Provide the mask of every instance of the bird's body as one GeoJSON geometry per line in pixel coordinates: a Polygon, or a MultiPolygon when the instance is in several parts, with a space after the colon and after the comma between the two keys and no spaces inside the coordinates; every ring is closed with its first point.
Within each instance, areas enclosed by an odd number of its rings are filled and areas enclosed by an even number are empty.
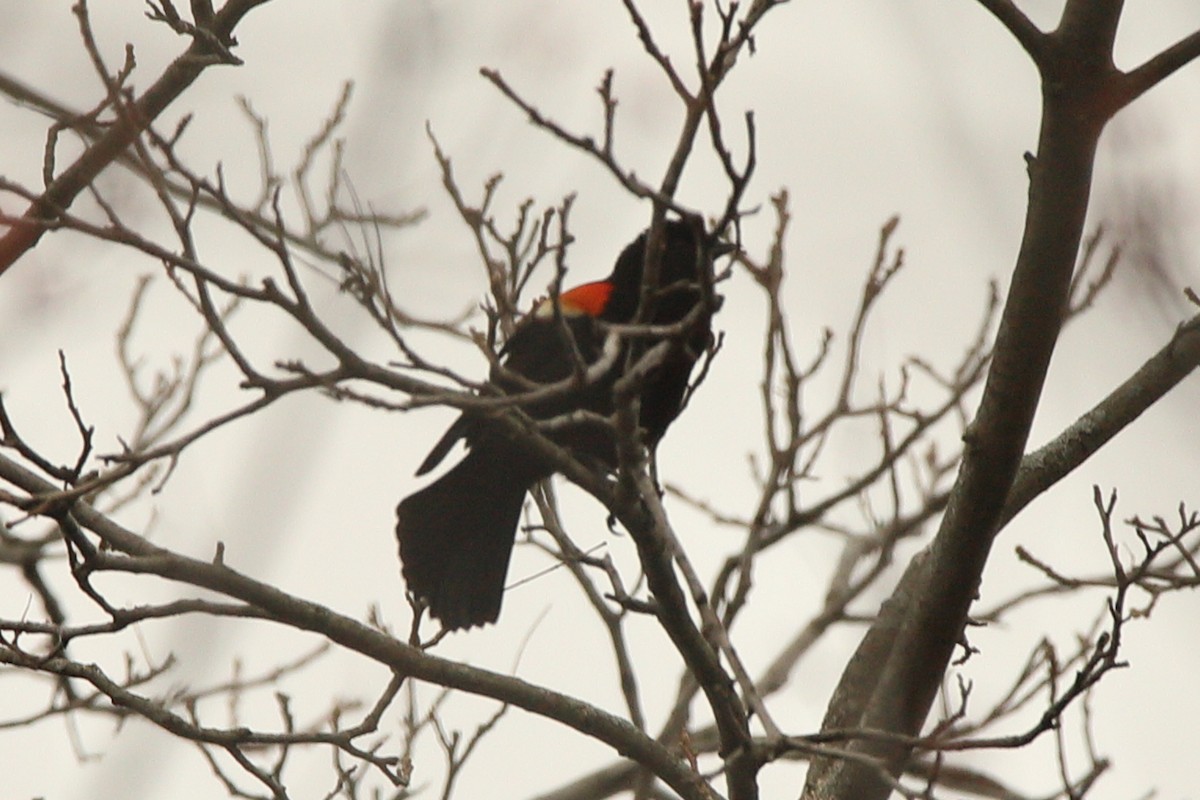
{"type": "MultiPolygon", "coordinates": [[[[710,280],[711,258],[727,249],[719,244],[715,250],[683,221],[668,221],[664,227],[664,248],[658,272],[659,280],[644,322],[655,327],[687,323],[667,337],[622,337],[616,352],[605,324],[630,324],[638,313],[646,251],[646,234],[625,248],[609,278],[561,293],[557,312],[547,299],[521,320],[501,353],[503,368],[494,370],[489,381],[506,394],[520,394],[532,385],[566,382],[588,366],[588,380],[519,406],[534,420],[547,420],[580,410],[608,417],[614,410],[613,386],[626,368],[662,340],[670,341],[669,349],[644,378],[640,394],[639,424],[646,445],[653,448],[680,410],[694,364],[710,343],[711,303],[705,303],[702,282],[710,280]]],[[[499,613],[506,573],[524,498],[532,484],[553,474],[552,466],[512,439],[484,415],[464,413],[443,436],[417,471],[421,475],[437,466],[458,439],[465,439],[469,450],[463,459],[438,480],[402,501],[397,510],[400,553],[408,588],[448,630],[494,622],[499,613]]],[[[617,464],[614,428],[592,419],[557,425],[546,436],[575,455],[613,468],[617,464]]]]}

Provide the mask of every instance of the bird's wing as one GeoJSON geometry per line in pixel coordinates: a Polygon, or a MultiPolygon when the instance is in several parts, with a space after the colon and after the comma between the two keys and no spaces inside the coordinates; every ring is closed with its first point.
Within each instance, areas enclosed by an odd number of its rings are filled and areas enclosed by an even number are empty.
{"type": "Polygon", "coordinates": [[[434,446],[418,468],[415,474],[419,476],[423,475],[435,468],[446,456],[458,440],[464,438],[467,434],[469,422],[464,414],[452,424],[434,446]]]}

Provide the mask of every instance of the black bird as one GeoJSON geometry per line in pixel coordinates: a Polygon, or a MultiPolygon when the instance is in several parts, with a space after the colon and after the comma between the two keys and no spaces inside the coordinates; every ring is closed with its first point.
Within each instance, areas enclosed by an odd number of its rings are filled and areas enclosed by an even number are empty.
{"type": "MultiPolygon", "coordinates": [[[[553,474],[553,468],[504,435],[480,413],[464,413],[448,430],[416,471],[419,476],[435,468],[460,438],[469,446],[465,457],[441,478],[403,500],[398,507],[397,533],[403,574],[412,594],[426,603],[432,615],[450,630],[494,622],[499,614],[507,570],[524,497],[534,483],[553,474]]],[[[508,395],[528,391],[530,385],[559,382],[578,374],[580,363],[594,365],[603,355],[607,333],[605,324],[633,322],[641,299],[648,231],[622,250],[610,277],[560,293],[557,316],[550,300],[543,300],[521,320],[501,352],[502,369],[493,369],[489,382],[508,395]]],[[[671,336],[669,352],[641,385],[639,425],[646,445],[653,449],[680,411],[694,365],[711,342],[710,319],[716,303],[705,299],[702,286],[711,284],[712,259],[733,249],[709,237],[699,237],[686,221],[666,221],[656,290],[650,296],[649,315],[643,312],[643,323],[663,326],[688,320],[684,330],[671,336]]],[[[623,336],[620,352],[600,378],[520,407],[532,418],[543,420],[581,409],[608,416],[614,411],[613,387],[625,368],[662,339],[623,336]]],[[[610,427],[593,423],[557,427],[546,436],[578,456],[616,468],[615,437],[610,427]]]]}

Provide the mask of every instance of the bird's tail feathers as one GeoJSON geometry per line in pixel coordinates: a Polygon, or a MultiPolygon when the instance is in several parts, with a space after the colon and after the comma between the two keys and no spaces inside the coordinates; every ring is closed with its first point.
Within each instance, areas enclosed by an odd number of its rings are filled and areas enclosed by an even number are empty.
{"type": "Polygon", "coordinates": [[[503,454],[485,446],[471,448],[463,460],[435,482],[406,498],[398,507],[397,533],[404,577],[411,592],[427,602],[431,614],[450,630],[492,623],[498,618],[511,551],[525,494],[537,477],[524,474],[503,454]]]}

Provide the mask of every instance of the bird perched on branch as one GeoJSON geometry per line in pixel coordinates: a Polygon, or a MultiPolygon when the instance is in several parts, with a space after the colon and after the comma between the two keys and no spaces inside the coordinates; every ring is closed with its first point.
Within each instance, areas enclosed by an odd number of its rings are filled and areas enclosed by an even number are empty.
{"type": "MultiPolygon", "coordinates": [[[[543,299],[522,319],[502,349],[500,365],[492,370],[489,381],[501,394],[526,398],[514,404],[542,426],[545,437],[583,461],[617,467],[616,429],[597,417],[609,417],[615,410],[614,390],[620,377],[638,369],[638,422],[644,444],[653,449],[682,408],[694,365],[711,343],[710,320],[717,304],[712,292],[712,260],[734,248],[704,234],[700,221],[667,220],[664,225],[659,252],[647,253],[648,230],[623,249],[609,277],[562,292],[557,299],[543,299]],[[657,278],[653,286],[643,287],[646,264],[656,266],[657,278]]],[[[417,470],[419,476],[435,468],[461,438],[469,448],[464,458],[435,482],[404,499],[398,506],[397,532],[403,574],[410,590],[448,630],[495,622],[499,613],[507,570],[524,497],[534,483],[553,474],[554,467],[481,411],[470,411],[454,422],[417,470]]]]}

